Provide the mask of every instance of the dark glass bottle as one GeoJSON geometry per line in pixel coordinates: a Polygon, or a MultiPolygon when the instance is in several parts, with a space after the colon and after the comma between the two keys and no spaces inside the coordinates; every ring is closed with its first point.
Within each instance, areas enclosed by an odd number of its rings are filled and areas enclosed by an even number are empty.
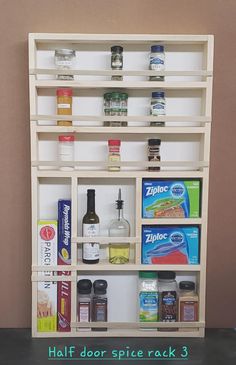
{"type": "MultiPolygon", "coordinates": [[[[83,223],[83,236],[86,237],[94,237],[99,235],[99,218],[95,212],[95,190],[93,189],[88,189],[87,192],[87,211],[83,218],[82,225],[83,223]]],[[[92,243],[88,242],[90,243],[83,243],[82,250],[82,257],[83,263],[90,264],[95,264],[99,262],[99,243],[92,243]]]]}
{"type": "MultiPolygon", "coordinates": [[[[105,280],[95,280],[93,284],[94,291],[94,295],[92,301],[92,321],[95,322],[107,322],[108,312],[107,308],[108,306],[108,302],[106,293],[107,289],[107,281],[105,280]]],[[[105,331],[108,329],[104,328],[95,328],[91,330],[98,331],[105,331]]]]}

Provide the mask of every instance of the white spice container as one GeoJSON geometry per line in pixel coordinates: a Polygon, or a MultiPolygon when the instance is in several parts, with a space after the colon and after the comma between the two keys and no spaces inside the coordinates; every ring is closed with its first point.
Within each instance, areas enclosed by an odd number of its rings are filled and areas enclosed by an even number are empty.
{"type": "Polygon", "coordinates": [[[65,171],[73,170],[74,168],[73,164],[70,166],[66,165],[64,166],[63,167],[63,162],[70,162],[74,161],[74,136],[70,136],[62,135],[58,137],[58,142],[59,140],[58,146],[59,162],[61,162],[62,164],[60,167],[60,170],[65,171]]]}

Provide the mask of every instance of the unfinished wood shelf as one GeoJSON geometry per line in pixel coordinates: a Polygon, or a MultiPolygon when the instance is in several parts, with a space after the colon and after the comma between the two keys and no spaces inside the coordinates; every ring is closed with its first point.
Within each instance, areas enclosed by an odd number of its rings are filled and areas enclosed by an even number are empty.
{"type": "MultiPolygon", "coordinates": [[[[29,79],[30,101],[31,145],[32,226],[32,337],[203,337],[205,332],[206,257],[207,240],[208,188],[209,174],[212,90],[213,74],[213,36],[209,35],[87,34],[61,34],[35,33],[29,35],[29,79]],[[114,317],[107,323],[77,323],[77,280],[82,275],[110,275],[115,278],[120,275],[138,275],[138,271],[166,271],[173,270],[179,275],[195,275],[199,296],[199,318],[197,322],[152,323],[137,322],[138,316],[124,321],[114,317]],[[110,184],[131,184],[134,192],[134,224],[132,236],[119,238],[120,243],[130,243],[135,255],[128,264],[120,265],[111,264],[106,260],[101,260],[97,265],[85,265],[79,259],[78,250],[83,242],[91,242],[91,238],[82,238],[78,228],[79,213],[78,188],[83,182],[93,185],[101,181],[110,184]],[[108,171],[109,164],[105,161],[82,160],[67,162],[75,168],[70,171],[60,171],[61,164],[55,159],[50,161],[45,154],[40,158],[39,147],[40,143],[55,143],[58,134],[74,134],[76,141],[94,141],[98,143],[109,138],[121,138],[127,143],[138,143],[156,137],[168,142],[182,142],[186,143],[199,142],[199,157],[193,161],[190,156],[185,156],[185,160],[178,161],[176,156],[157,163],[145,161],[128,161],[128,157],[119,164],[121,170],[116,172],[108,171]],[[58,70],[49,65],[47,54],[52,58],[56,48],[72,48],[89,58],[95,52],[107,52],[113,44],[118,44],[132,52],[149,52],[151,44],[165,44],[169,50],[183,49],[199,55],[198,64],[185,63],[184,58],[168,66],[165,72],[154,72],[147,69],[140,69],[140,65],[129,65],[121,71],[108,70],[106,65],[93,67],[89,64],[79,64],[71,71],[58,70]],[[72,207],[71,265],[38,266],[37,222],[40,218],[42,201],[41,189],[50,184],[56,188],[62,181],[67,187],[67,196],[70,192],[72,207]],[[198,265],[149,265],[141,264],[142,227],[146,225],[195,225],[200,227],[200,259],[198,265]],[[142,218],[142,179],[199,179],[201,183],[201,218],[172,218],[146,219],[142,218]],[[37,308],[38,282],[71,282],[71,332],[39,332],[37,326],[37,308]],[[99,114],[99,108],[92,108],[93,100],[103,96],[103,92],[115,90],[130,92],[131,97],[150,96],[153,90],[168,90],[171,106],[175,97],[178,108],[166,115],[155,117],[147,115],[147,108],[141,113],[139,109],[131,112],[129,116],[105,116],[99,114]],[[75,97],[93,97],[89,110],[75,109],[70,117],[73,126],[57,126],[55,122],[68,120],[68,116],[58,116],[52,101],[57,87],[73,87],[75,97]],[[178,104],[184,95],[187,99],[192,97],[191,106],[187,108],[188,113],[180,108],[178,104]],[[129,122],[127,127],[106,127],[102,125],[107,121],[129,122]],[[153,75],[166,76],[166,81],[148,81],[148,77],[153,75]],[[56,80],[56,75],[75,75],[74,80],[56,80]],[[83,331],[84,327],[104,327],[106,331],[83,331]],[[150,122],[167,122],[164,127],[149,126],[150,122]],[[116,75],[124,76],[124,81],[111,81],[110,77],[116,75]],[[147,171],[148,166],[161,166],[161,171],[147,171]],[[196,103],[196,98],[200,98],[200,103],[196,103]]],[[[94,242],[99,242],[105,251],[109,243],[118,241],[116,237],[108,238],[104,232],[102,236],[94,237],[94,242]]],[[[134,305],[133,313],[137,312],[134,305]]]]}

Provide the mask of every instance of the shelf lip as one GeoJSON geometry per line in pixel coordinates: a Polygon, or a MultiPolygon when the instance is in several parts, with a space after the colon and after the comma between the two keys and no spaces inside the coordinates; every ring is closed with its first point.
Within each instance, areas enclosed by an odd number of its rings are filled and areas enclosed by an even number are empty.
{"type": "Polygon", "coordinates": [[[79,127],[73,126],[69,127],[63,126],[36,126],[34,129],[36,133],[68,133],[91,134],[100,134],[98,135],[107,134],[122,134],[137,135],[141,134],[152,135],[155,133],[162,134],[203,134],[207,132],[206,127],[179,127],[171,127],[167,126],[163,127],[107,127],[83,127],[77,126],[79,127]]]}
{"type": "Polygon", "coordinates": [[[52,170],[37,170],[36,174],[39,179],[40,177],[45,178],[49,177],[56,178],[69,178],[73,177],[82,178],[126,178],[124,179],[131,178],[142,178],[146,179],[151,178],[194,178],[204,178],[204,172],[202,171],[160,171],[154,172],[150,171],[123,171],[113,172],[105,170],[104,171],[78,170],[74,170],[70,172],[66,171],[52,170]]]}
{"type": "Polygon", "coordinates": [[[138,167],[136,168],[145,167],[177,167],[200,168],[209,167],[209,161],[162,161],[158,162],[146,161],[128,161],[112,162],[108,163],[107,161],[68,161],[64,162],[58,161],[41,161],[37,160],[31,162],[32,167],[45,167],[49,166],[57,168],[64,167],[88,167],[92,166],[97,167],[106,167],[106,168],[114,166],[115,167],[119,166],[120,167],[138,167]]]}
{"type": "Polygon", "coordinates": [[[203,89],[207,88],[208,84],[206,81],[177,81],[173,82],[163,81],[79,81],[57,80],[35,80],[34,84],[36,88],[51,88],[68,87],[80,89],[114,88],[140,89],[152,89],[150,90],[157,89],[203,89]]]}
{"type": "Polygon", "coordinates": [[[86,43],[92,42],[93,43],[108,43],[112,42],[119,41],[130,43],[147,43],[161,41],[166,42],[170,42],[174,44],[179,42],[184,43],[203,43],[208,41],[214,36],[210,34],[199,35],[191,34],[97,34],[89,33],[90,34],[77,33],[30,33],[28,38],[33,40],[37,43],[51,43],[56,41],[61,42],[86,43]]]}
{"type": "MultiPolygon", "coordinates": [[[[142,116],[136,115],[138,116],[104,116],[82,115],[84,116],[78,115],[71,115],[69,118],[72,121],[94,121],[98,122],[109,121],[116,121],[139,122],[153,122],[158,121],[171,122],[175,123],[176,122],[182,122],[186,123],[191,122],[197,122],[206,123],[211,122],[211,116],[173,116],[169,115],[157,116],[147,116],[149,115],[142,116]]],[[[68,120],[68,117],[69,116],[57,115],[30,115],[30,120],[33,121],[40,121],[38,120],[47,121],[68,120]]],[[[70,129],[77,126],[71,126],[70,129]]]]}
{"type": "Polygon", "coordinates": [[[101,260],[101,262],[97,264],[90,265],[88,264],[80,263],[77,265],[62,265],[46,266],[32,265],[32,281],[73,281],[71,275],[72,272],[99,272],[104,271],[121,272],[127,272],[134,271],[132,272],[145,271],[165,271],[188,272],[200,272],[201,268],[201,264],[194,265],[190,265],[164,264],[160,265],[138,264],[131,263],[127,264],[112,264],[105,260],[101,260]],[[62,276],[49,274],[48,276],[38,275],[36,274],[43,272],[51,272],[49,273],[58,272],[62,272],[65,274],[62,276]]]}
{"type": "Polygon", "coordinates": [[[72,322],[71,324],[71,328],[99,328],[124,329],[130,329],[135,328],[133,329],[146,328],[201,328],[205,326],[205,322],[203,321],[198,321],[194,322],[72,322]]]}
{"type": "Polygon", "coordinates": [[[201,225],[203,222],[202,218],[165,218],[147,219],[143,218],[142,220],[141,218],[141,224],[146,226],[155,225],[197,225],[201,225]]]}
{"type": "Polygon", "coordinates": [[[141,243],[141,241],[139,237],[110,237],[106,236],[102,237],[103,236],[93,237],[79,237],[79,236],[71,239],[71,242],[76,244],[80,243],[84,243],[88,242],[91,243],[95,243],[97,242],[101,244],[116,243],[132,243],[137,244],[141,243]]]}
{"type": "Polygon", "coordinates": [[[211,70],[172,70],[168,71],[168,70],[163,71],[143,70],[116,70],[108,69],[100,70],[78,69],[69,70],[53,69],[34,68],[29,70],[29,74],[32,75],[83,75],[106,76],[118,75],[125,76],[181,76],[205,76],[205,77],[214,75],[211,70]]]}

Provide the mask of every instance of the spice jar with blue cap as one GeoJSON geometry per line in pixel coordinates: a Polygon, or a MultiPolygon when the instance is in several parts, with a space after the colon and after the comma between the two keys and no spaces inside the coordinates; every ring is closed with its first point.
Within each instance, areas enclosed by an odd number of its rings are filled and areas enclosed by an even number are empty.
{"type": "MultiPolygon", "coordinates": [[[[165,57],[164,46],[162,45],[153,45],[152,47],[151,45],[150,62],[150,70],[157,71],[164,71],[165,69],[165,57]]],[[[164,81],[164,76],[161,76],[158,75],[154,76],[150,76],[150,81],[164,81]]]]}
{"type": "MultiPolygon", "coordinates": [[[[166,114],[166,109],[165,92],[163,91],[155,91],[157,92],[152,92],[151,106],[150,111],[150,115],[155,116],[161,116],[166,114]]],[[[150,123],[150,126],[163,126],[166,124],[162,121],[156,121],[150,123]]]]}

